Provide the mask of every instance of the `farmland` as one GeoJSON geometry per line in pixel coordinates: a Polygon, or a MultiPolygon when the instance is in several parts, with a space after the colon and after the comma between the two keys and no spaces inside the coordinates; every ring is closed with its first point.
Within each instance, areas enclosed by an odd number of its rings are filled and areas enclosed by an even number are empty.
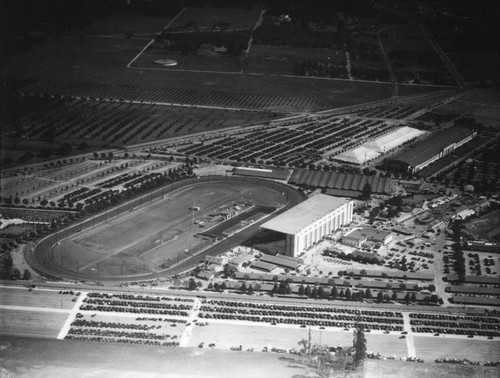
{"type": "MultiPolygon", "coordinates": [[[[221,128],[264,121],[273,115],[263,112],[233,111],[213,109],[193,108],[122,102],[87,100],[74,98],[61,100],[47,109],[32,113],[22,119],[22,134],[28,138],[63,141],[77,145],[83,141],[90,144],[104,144],[126,145],[173,137],[188,134],[212,131],[221,128]]],[[[182,102],[182,90],[168,98],[162,97],[160,102],[182,102]]],[[[50,89],[46,86],[41,91],[52,94],[50,89]]],[[[74,96],[81,97],[80,93],[76,92],[74,96]]],[[[200,103],[207,103],[201,98],[200,103]]],[[[189,92],[183,94],[190,96],[189,92]]]]}
{"type": "Polygon", "coordinates": [[[187,24],[197,27],[201,31],[211,30],[213,27],[224,26],[228,31],[245,29],[246,30],[253,28],[259,17],[261,11],[257,9],[225,8],[214,8],[210,7],[202,8],[197,8],[191,7],[182,12],[170,26],[174,30],[185,28],[187,24]],[[219,25],[222,23],[226,23],[229,25],[219,25]]]}

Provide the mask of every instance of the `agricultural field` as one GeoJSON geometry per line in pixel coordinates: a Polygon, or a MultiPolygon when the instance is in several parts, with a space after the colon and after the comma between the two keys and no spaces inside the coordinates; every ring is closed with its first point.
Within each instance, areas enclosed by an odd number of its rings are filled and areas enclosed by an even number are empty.
{"type": "Polygon", "coordinates": [[[184,54],[159,48],[153,46],[143,53],[133,64],[133,68],[139,68],[170,71],[174,72],[179,71],[196,71],[232,74],[236,74],[240,73],[242,68],[240,60],[238,56],[231,56],[214,53],[212,54],[210,48],[205,56],[202,51],[188,54],[184,54]],[[174,60],[177,64],[174,66],[164,66],[156,64],[155,61],[165,59],[174,60]]]}
{"type": "Polygon", "coordinates": [[[51,252],[52,260],[67,270],[99,276],[122,276],[155,272],[172,265],[209,245],[210,241],[197,235],[218,223],[217,219],[206,215],[221,212],[220,206],[229,208],[237,203],[250,203],[254,205],[281,206],[285,200],[278,190],[260,187],[254,184],[228,184],[206,183],[202,186],[187,186],[167,195],[153,206],[146,207],[119,217],[105,225],[76,234],[58,243],[51,252]],[[199,207],[201,211],[189,210],[190,207],[199,207]]]}
{"type": "Polygon", "coordinates": [[[490,127],[497,130],[500,130],[499,122],[500,120],[500,91],[497,89],[482,89],[484,90],[469,91],[464,96],[457,100],[442,106],[439,109],[444,112],[454,113],[462,117],[470,117],[475,119],[477,123],[481,124],[485,127],[490,127]]]}
{"type": "Polygon", "coordinates": [[[382,43],[393,69],[399,83],[406,83],[442,85],[455,85],[454,81],[447,69],[439,57],[434,51],[422,31],[415,26],[397,26],[388,28],[380,33],[382,43]]]}
{"type": "Polygon", "coordinates": [[[500,80],[500,58],[496,56],[467,55],[453,54],[449,53],[448,56],[460,73],[463,78],[466,82],[478,83],[484,80],[485,82],[498,81],[500,80]]]}
{"type": "Polygon", "coordinates": [[[315,76],[337,78],[347,78],[345,69],[346,59],[344,51],[328,48],[302,48],[278,46],[252,45],[249,52],[246,72],[251,73],[304,76],[315,76]]]}
{"type": "MultiPolygon", "coordinates": [[[[148,104],[86,100],[74,98],[64,99],[42,111],[35,112],[23,117],[19,126],[22,137],[68,143],[76,147],[83,143],[90,145],[128,145],[169,138],[190,134],[209,132],[222,128],[237,126],[253,123],[264,122],[273,117],[272,113],[261,112],[237,111],[218,109],[194,108],[148,104]]],[[[182,91],[170,99],[172,103],[181,102],[182,91]]],[[[50,92],[46,87],[41,91],[50,92]]]]}
{"type": "Polygon", "coordinates": [[[132,33],[131,38],[147,38],[151,39],[152,36],[160,31],[170,22],[171,18],[167,17],[144,16],[127,14],[112,14],[96,21],[84,29],[84,36],[115,36],[123,37],[128,33],[132,33]]]}
{"type": "Polygon", "coordinates": [[[210,31],[215,27],[224,28],[229,31],[240,30],[248,30],[254,27],[262,10],[256,9],[226,8],[216,8],[210,7],[200,8],[190,7],[183,11],[170,26],[170,30],[182,30],[188,27],[195,27],[202,31],[210,31]]]}

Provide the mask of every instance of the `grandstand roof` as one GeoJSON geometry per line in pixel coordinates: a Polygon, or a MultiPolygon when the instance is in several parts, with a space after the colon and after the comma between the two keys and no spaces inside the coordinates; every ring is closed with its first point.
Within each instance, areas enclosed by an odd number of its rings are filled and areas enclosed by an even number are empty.
{"type": "Polygon", "coordinates": [[[391,160],[400,161],[414,167],[427,161],[441,152],[440,151],[454,143],[459,142],[471,135],[472,135],[473,131],[467,128],[458,126],[454,126],[440,131],[433,134],[430,137],[418,142],[414,144],[404,151],[393,157],[391,160]]]}
{"type": "Polygon", "coordinates": [[[317,220],[323,217],[336,209],[349,202],[349,199],[334,197],[322,194],[319,194],[299,204],[285,212],[266,222],[260,227],[287,234],[296,234],[317,220]]]}

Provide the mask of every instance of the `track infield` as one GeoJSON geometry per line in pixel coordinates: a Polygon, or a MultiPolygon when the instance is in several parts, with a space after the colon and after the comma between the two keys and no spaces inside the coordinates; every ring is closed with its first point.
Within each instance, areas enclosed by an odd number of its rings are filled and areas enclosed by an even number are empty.
{"type": "Polygon", "coordinates": [[[188,184],[169,193],[145,206],[121,214],[100,225],[83,230],[64,239],[55,244],[48,255],[52,263],[68,271],[92,276],[96,279],[111,277],[136,277],[157,272],[172,266],[211,245],[212,240],[199,235],[213,227],[220,228],[222,220],[216,215],[231,211],[241,212],[254,206],[280,208],[288,203],[288,199],[280,190],[251,181],[230,181],[225,181],[194,183],[188,184]]]}

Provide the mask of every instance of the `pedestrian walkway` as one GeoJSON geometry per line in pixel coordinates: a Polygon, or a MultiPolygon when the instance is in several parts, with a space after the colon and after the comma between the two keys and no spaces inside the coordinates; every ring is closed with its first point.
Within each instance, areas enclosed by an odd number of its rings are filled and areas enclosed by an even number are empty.
{"type": "Polygon", "coordinates": [[[195,298],[192,311],[187,320],[187,322],[184,330],[181,336],[180,337],[179,346],[182,347],[187,347],[189,342],[190,337],[192,333],[193,329],[195,325],[195,321],[193,320],[197,319],[199,311],[201,306],[201,302],[199,298],[195,298]]]}
{"type": "Polygon", "coordinates": [[[86,292],[81,292],[73,308],[70,312],[66,320],[57,337],[57,339],[64,339],[68,332],[70,328],[71,324],[75,318],[76,315],[79,311],[80,307],[82,304],[88,293],[86,292]]]}
{"type": "Polygon", "coordinates": [[[413,334],[411,328],[409,314],[408,312],[402,312],[404,323],[404,329],[407,333],[406,338],[407,347],[408,351],[408,357],[412,357],[415,358],[416,356],[416,350],[415,350],[413,334]]]}

